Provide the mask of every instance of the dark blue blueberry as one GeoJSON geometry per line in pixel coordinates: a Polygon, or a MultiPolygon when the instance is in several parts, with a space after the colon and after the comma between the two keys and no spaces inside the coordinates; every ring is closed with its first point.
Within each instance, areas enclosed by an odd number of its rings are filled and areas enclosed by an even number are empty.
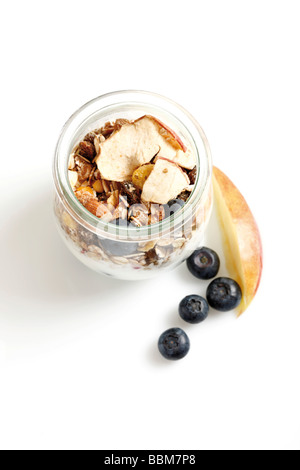
{"type": "Polygon", "coordinates": [[[181,318],[185,321],[189,323],[196,324],[204,321],[208,317],[209,307],[207,301],[202,297],[198,295],[191,295],[184,298],[181,302],[179,306],[179,314],[181,318]]]}
{"type": "Polygon", "coordinates": [[[194,252],[187,260],[187,266],[190,272],[197,278],[206,280],[211,279],[217,275],[220,267],[220,261],[219,257],[215,251],[206,247],[202,247],[194,252]]]}
{"type": "Polygon", "coordinates": [[[242,297],[242,292],[240,287],[237,282],[232,279],[224,277],[220,277],[212,281],[208,287],[207,292],[207,299],[210,306],[215,309],[224,312],[231,310],[235,308],[240,304],[242,297]]]}
{"type": "MultiPolygon", "coordinates": [[[[109,254],[115,256],[127,256],[136,253],[138,248],[138,244],[133,242],[125,241],[121,241],[123,240],[117,241],[108,239],[104,239],[100,242],[103,249],[109,254]]],[[[123,228],[130,227],[135,227],[127,220],[121,219],[117,219],[109,223],[119,227],[123,228]]]]}
{"type": "Polygon", "coordinates": [[[178,328],[173,328],[166,331],[161,335],[159,339],[158,346],[159,350],[163,357],[170,360],[178,360],[186,356],[189,351],[190,347],[190,342],[188,337],[182,329],[178,328]]]}
{"type": "Polygon", "coordinates": [[[165,212],[165,218],[170,217],[180,210],[185,204],[185,202],[183,200],[179,199],[174,199],[170,201],[164,206],[165,212]]]}

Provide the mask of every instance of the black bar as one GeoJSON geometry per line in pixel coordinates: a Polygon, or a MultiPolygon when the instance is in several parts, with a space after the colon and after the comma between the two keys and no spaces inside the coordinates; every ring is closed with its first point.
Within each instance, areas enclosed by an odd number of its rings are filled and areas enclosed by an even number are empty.
{"type": "Polygon", "coordinates": [[[116,466],[124,465],[130,468],[141,468],[144,466],[159,466],[163,465],[188,467],[197,464],[197,457],[199,457],[200,451],[167,450],[159,451],[145,450],[135,451],[137,450],[127,451],[116,450],[112,451],[100,451],[101,455],[100,463],[109,466],[111,465],[116,466]]]}

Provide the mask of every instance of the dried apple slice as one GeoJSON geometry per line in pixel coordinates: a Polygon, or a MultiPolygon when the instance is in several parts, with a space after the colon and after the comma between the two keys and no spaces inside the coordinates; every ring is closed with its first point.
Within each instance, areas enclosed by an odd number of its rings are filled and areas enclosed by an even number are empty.
{"type": "Polygon", "coordinates": [[[96,161],[98,167],[104,179],[114,181],[122,182],[130,179],[134,171],[140,166],[150,162],[155,156],[167,158],[185,168],[189,169],[193,169],[195,165],[195,158],[192,152],[186,150],[185,146],[177,135],[166,126],[154,117],[146,115],[131,123],[125,124],[108,138],[104,142],[100,143],[100,153],[96,161]]]}
{"type": "Polygon", "coordinates": [[[177,165],[171,161],[163,158],[159,158],[156,163],[153,170],[143,187],[142,198],[143,201],[161,204],[166,204],[171,200],[177,197],[189,184],[189,179],[186,173],[177,165]]]}
{"type": "Polygon", "coordinates": [[[161,121],[155,117],[150,115],[146,115],[142,117],[135,121],[135,123],[139,123],[140,121],[144,121],[148,120],[152,121],[159,130],[159,132],[163,138],[176,148],[179,149],[183,150],[183,152],[187,152],[187,148],[178,135],[169,127],[161,121]]]}
{"type": "Polygon", "coordinates": [[[256,293],[259,286],[262,272],[263,261],[262,244],[258,228],[255,220],[244,198],[240,192],[227,176],[214,166],[213,177],[214,195],[222,231],[227,268],[231,276],[240,284],[243,294],[242,301],[237,310],[238,315],[241,315],[251,303],[256,293]]]}

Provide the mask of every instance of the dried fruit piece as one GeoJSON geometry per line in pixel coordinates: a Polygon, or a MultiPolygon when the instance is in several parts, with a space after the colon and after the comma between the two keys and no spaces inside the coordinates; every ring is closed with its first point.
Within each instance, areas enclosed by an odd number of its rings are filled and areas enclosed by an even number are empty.
{"type": "Polygon", "coordinates": [[[144,184],[150,175],[153,169],[154,169],[154,165],[152,164],[147,164],[140,167],[136,170],[134,172],[132,176],[132,181],[134,185],[138,188],[142,190],[144,185],[144,184]]]}
{"type": "Polygon", "coordinates": [[[104,191],[102,181],[97,179],[93,184],[93,189],[98,193],[102,193],[104,191]]]}
{"type": "Polygon", "coordinates": [[[142,119],[147,118],[153,121],[159,130],[160,135],[173,146],[178,149],[180,149],[184,151],[182,152],[187,152],[187,148],[178,135],[169,127],[161,121],[153,116],[149,115],[145,116],[139,119],[142,119]]]}
{"type": "Polygon", "coordinates": [[[96,161],[99,169],[102,175],[105,179],[122,182],[130,179],[135,169],[142,165],[151,161],[155,156],[164,157],[179,164],[185,168],[193,169],[195,165],[195,157],[190,151],[186,151],[186,148],[177,135],[153,116],[143,116],[143,117],[131,123],[125,124],[119,130],[115,132],[100,145],[100,154],[96,161]]]}
{"type": "MultiPolygon", "coordinates": [[[[146,155],[148,159],[155,159],[156,163],[167,155],[172,160],[164,159],[173,164],[179,154],[188,154],[186,147],[177,135],[169,128],[153,116],[146,115],[132,122],[125,119],[118,119],[114,122],[108,122],[101,128],[88,133],[84,138],[75,148],[70,158],[69,167],[69,177],[72,188],[85,207],[98,217],[102,217],[127,219],[127,210],[134,205],[140,205],[139,209],[131,210],[131,217],[137,226],[154,224],[162,220],[167,216],[163,204],[155,205],[156,201],[143,201],[141,197],[142,189],[156,167],[153,163],[144,163],[143,159],[146,155]],[[128,180],[118,182],[116,179],[106,178],[96,166],[99,159],[103,157],[103,150],[108,141],[113,142],[118,145],[118,139],[125,131],[125,143],[134,148],[134,152],[140,154],[139,149],[141,145],[142,157],[142,164],[136,165],[133,169],[133,174],[128,175],[128,180]],[[130,138],[130,132],[139,137],[138,142],[130,138]],[[103,202],[107,203],[104,210],[103,205],[97,206],[103,202]],[[159,141],[160,145],[153,141],[153,137],[159,141]],[[89,199],[85,193],[91,193],[89,199]],[[159,156],[164,152],[164,157],[159,156]]],[[[182,178],[187,178],[187,172],[183,172],[179,165],[174,165],[175,172],[179,171],[175,179],[178,183],[179,174],[182,178]]],[[[170,182],[170,176],[168,168],[163,168],[163,173],[168,185],[170,182]]],[[[186,191],[189,187],[187,180],[184,184],[186,191]]],[[[195,169],[193,164],[189,169],[195,169]]],[[[111,160],[109,165],[114,166],[111,160]]],[[[119,155],[120,160],[124,157],[119,155]]],[[[139,162],[140,155],[137,158],[139,162]]]]}
{"type": "Polygon", "coordinates": [[[156,161],[155,167],[144,185],[142,195],[142,200],[148,202],[152,202],[160,204],[167,204],[172,199],[176,198],[177,195],[180,194],[189,183],[189,179],[186,173],[177,165],[166,159],[161,158],[156,161]]]}

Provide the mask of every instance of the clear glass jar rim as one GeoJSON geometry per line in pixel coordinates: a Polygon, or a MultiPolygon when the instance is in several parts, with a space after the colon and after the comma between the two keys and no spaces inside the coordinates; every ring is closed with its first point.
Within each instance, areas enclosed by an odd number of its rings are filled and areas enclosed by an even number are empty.
{"type": "Polygon", "coordinates": [[[182,225],[182,220],[187,220],[191,218],[193,213],[193,208],[199,204],[211,181],[212,165],[211,153],[207,138],[202,128],[194,117],[184,108],[174,101],[159,94],[146,91],[134,90],[121,90],[102,95],[88,102],[78,109],[68,120],[63,127],[56,146],[54,159],[53,174],[56,190],[59,196],[63,201],[71,215],[82,225],[92,232],[112,238],[116,233],[121,236],[130,235],[130,240],[155,238],[165,232],[169,232],[171,226],[173,231],[182,225]],[[136,104],[155,107],[168,113],[176,118],[183,126],[193,139],[197,153],[197,164],[200,169],[197,173],[195,187],[187,203],[171,217],[152,225],[135,228],[117,227],[98,218],[83,207],[74,194],[67,176],[68,161],[70,153],[63,151],[68,147],[76,129],[92,114],[105,108],[119,105],[136,104]],[[205,153],[205,160],[201,160],[201,167],[200,164],[199,145],[200,141],[205,153]]]}

